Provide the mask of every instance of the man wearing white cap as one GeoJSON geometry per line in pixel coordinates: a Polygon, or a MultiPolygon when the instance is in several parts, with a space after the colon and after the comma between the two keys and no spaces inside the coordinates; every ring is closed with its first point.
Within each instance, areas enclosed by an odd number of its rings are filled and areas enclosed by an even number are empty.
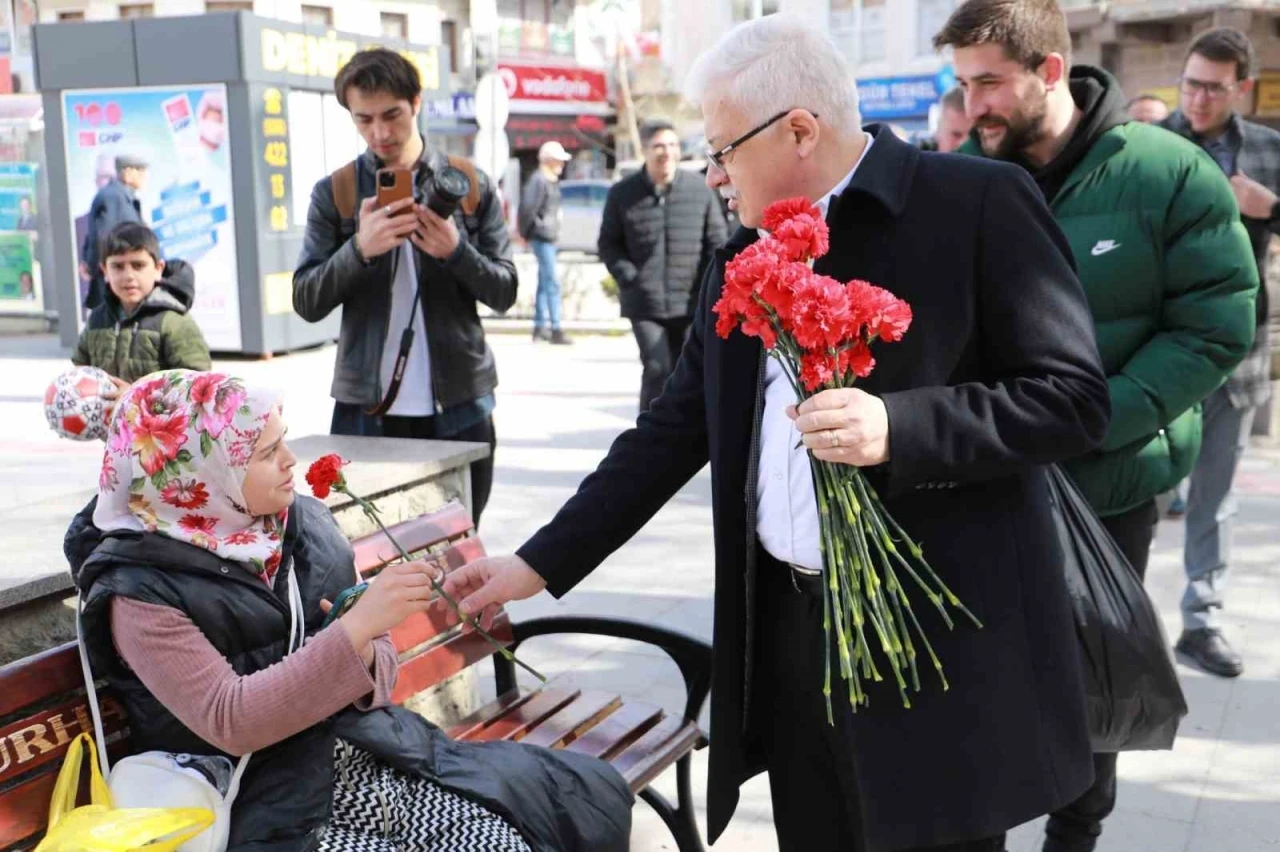
{"type": "Polygon", "coordinates": [[[564,345],[572,342],[561,330],[561,300],[558,280],[556,274],[556,244],[558,240],[561,220],[559,179],[570,156],[559,141],[548,141],[539,148],[539,168],[527,182],[522,195],[518,221],[520,235],[529,242],[538,262],[538,281],[535,302],[535,323],[533,339],[564,345]]]}

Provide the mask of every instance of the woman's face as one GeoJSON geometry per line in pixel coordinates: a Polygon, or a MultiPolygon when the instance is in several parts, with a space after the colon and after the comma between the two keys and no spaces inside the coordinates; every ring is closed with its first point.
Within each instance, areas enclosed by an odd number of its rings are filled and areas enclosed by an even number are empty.
{"type": "Polygon", "coordinates": [[[293,471],[297,460],[284,441],[286,427],[278,409],[272,411],[262,432],[246,470],[246,475],[242,485],[242,490],[249,513],[256,516],[275,515],[291,506],[295,498],[293,471]]]}

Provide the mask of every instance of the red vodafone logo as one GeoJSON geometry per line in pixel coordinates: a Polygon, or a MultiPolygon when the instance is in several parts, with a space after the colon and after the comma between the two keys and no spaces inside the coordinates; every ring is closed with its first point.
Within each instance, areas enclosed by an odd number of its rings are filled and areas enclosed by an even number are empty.
{"type": "Polygon", "coordinates": [[[498,73],[510,98],[517,98],[519,89],[517,73],[511,67],[499,67],[498,73]]]}
{"type": "Polygon", "coordinates": [[[545,66],[503,65],[497,69],[511,99],[589,103],[608,103],[607,79],[604,72],[585,68],[545,66]]]}

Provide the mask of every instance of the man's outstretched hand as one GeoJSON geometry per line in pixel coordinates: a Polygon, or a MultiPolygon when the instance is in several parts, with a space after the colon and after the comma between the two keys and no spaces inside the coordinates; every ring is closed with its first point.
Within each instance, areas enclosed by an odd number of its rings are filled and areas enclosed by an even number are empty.
{"type": "MultiPolygon", "coordinates": [[[[510,601],[529,598],[546,588],[546,581],[518,556],[507,556],[483,558],[455,570],[448,575],[443,584],[445,591],[457,601],[465,614],[478,621],[484,629],[489,630],[496,610],[510,601]]],[[[458,622],[457,616],[450,608],[444,607],[450,625],[458,622]]],[[[443,600],[438,604],[444,606],[443,600]]]]}

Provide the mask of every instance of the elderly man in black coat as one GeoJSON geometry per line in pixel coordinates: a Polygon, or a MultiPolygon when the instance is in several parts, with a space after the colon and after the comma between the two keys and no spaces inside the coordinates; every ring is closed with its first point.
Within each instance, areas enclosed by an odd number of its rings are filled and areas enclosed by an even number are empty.
{"type": "Polygon", "coordinates": [[[1007,829],[1070,802],[1090,785],[1092,768],[1078,655],[1043,465],[1082,454],[1101,441],[1109,419],[1108,392],[1094,341],[1090,314],[1065,241],[1032,181],[1009,164],[918,151],[881,125],[861,129],[850,69],[825,35],[788,16],[770,16],[735,27],[692,69],[686,94],[703,110],[713,165],[707,182],[729,196],[744,226],[716,256],[685,349],[663,395],[613,447],[578,492],[516,555],[480,560],[452,574],[447,584],[469,612],[546,590],[562,596],[639,530],[706,462],[712,466],[716,582],[708,818],[710,838],[719,836],[736,807],[740,783],[768,770],[776,829],[782,850],[999,852],[1007,829]],[[919,543],[941,577],[984,623],[981,629],[960,622],[949,632],[929,607],[916,608],[951,682],[949,691],[930,681],[904,710],[892,681],[872,685],[869,709],[836,702],[835,724],[828,724],[821,687],[824,653],[818,522],[807,455],[863,468],[882,495],[887,509],[919,543]],[[913,305],[916,320],[902,342],[875,349],[876,369],[858,388],[820,392],[797,409],[785,379],[754,337],[716,335],[711,307],[721,293],[725,262],[753,241],[767,203],[804,194],[826,212],[832,248],[816,270],[841,280],[861,278],[889,289],[913,305]]]}
{"type": "Polygon", "coordinates": [[[598,242],[598,253],[618,285],[622,316],[631,320],[643,367],[639,408],[642,414],[660,393],[679,356],[698,301],[699,287],[714,250],[728,237],[718,197],[705,186],[701,176],[679,169],[681,146],[672,123],[655,119],[640,129],[645,156],[645,168],[611,186],[606,202],[598,242]]]}

